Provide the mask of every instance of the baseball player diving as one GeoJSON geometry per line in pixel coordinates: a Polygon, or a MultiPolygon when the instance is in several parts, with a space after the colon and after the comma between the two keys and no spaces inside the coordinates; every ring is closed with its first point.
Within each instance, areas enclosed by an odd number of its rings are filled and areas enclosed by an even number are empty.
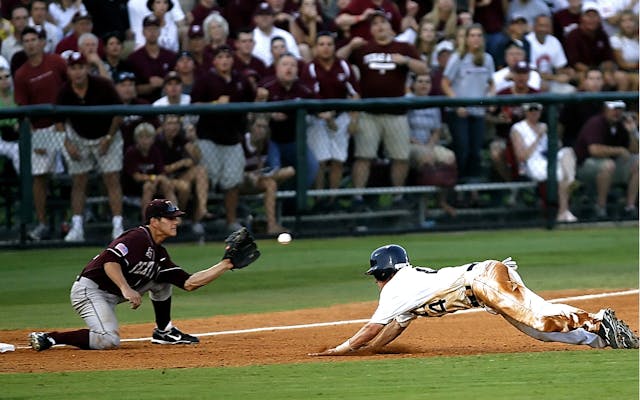
{"type": "Polygon", "coordinates": [[[115,309],[117,304],[128,301],[133,309],[140,307],[143,294],[148,292],[155,312],[156,327],[153,331],[151,342],[158,344],[191,344],[200,342],[198,338],[182,332],[171,323],[171,307],[172,285],[191,291],[208,284],[229,270],[244,268],[256,260],[261,255],[252,237],[245,227],[227,236],[225,251],[221,261],[206,269],[190,274],[175,264],[162,244],[166,239],[177,235],[177,228],[184,213],[167,199],[154,199],[145,208],[146,224],[125,232],[115,239],[86,265],[72,286],[70,295],[72,306],[85,322],[89,328],[64,332],[33,332],[29,334],[29,341],[32,348],[38,351],[45,350],[56,344],[72,345],[82,349],[108,349],[120,347],[120,339],[115,309]]]}
{"type": "Polygon", "coordinates": [[[319,353],[309,354],[313,356],[327,356],[344,355],[364,347],[374,351],[394,340],[405,330],[412,320],[418,317],[439,317],[459,310],[482,307],[491,313],[500,315],[520,331],[540,341],[587,345],[596,348],[609,346],[613,348],[638,349],[638,338],[624,322],[617,319],[612,309],[604,309],[594,314],[569,305],[550,303],[527,288],[516,270],[518,265],[511,258],[501,261],[490,260],[434,270],[430,268],[412,266],[404,248],[394,244],[381,247],[373,251],[370,257],[370,267],[365,273],[374,277],[380,290],[379,304],[371,319],[354,335],[342,344],[319,353]]]}

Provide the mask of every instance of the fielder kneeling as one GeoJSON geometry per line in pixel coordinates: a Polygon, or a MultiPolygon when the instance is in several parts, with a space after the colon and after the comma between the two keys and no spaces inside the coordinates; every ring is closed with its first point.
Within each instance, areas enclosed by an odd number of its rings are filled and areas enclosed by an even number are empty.
{"type": "Polygon", "coordinates": [[[492,313],[500,315],[522,332],[541,341],[588,345],[595,348],[609,347],[638,349],[638,338],[623,321],[617,320],[612,310],[604,309],[595,314],[564,304],[556,304],[548,302],[527,288],[516,271],[517,265],[510,257],[502,262],[490,260],[436,270],[411,265],[405,249],[396,245],[387,245],[376,249],[370,256],[370,267],[366,274],[373,275],[380,290],[379,305],[372,317],[356,334],[342,344],[319,353],[309,354],[315,356],[343,355],[363,347],[376,350],[392,341],[402,333],[413,319],[419,317],[439,317],[459,310],[481,307],[492,313]]]}

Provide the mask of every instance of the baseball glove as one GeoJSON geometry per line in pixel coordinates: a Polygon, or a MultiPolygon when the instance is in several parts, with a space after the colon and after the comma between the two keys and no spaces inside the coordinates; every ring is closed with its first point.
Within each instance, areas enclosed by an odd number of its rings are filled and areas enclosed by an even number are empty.
{"type": "Polygon", "coordinates": [[[259,258],[261,253],[258,249],[253,237],[247,229],[244,227],[230,234],[225,240],[226,245],[224,254],[222,259],[229,259],[233,265],[233,269],[239,269],[244,268],[259,258]]]}

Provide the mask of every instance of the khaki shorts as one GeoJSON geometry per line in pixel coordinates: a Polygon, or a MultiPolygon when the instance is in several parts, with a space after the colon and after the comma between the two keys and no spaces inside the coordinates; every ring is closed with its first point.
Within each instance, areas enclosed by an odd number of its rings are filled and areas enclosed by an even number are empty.
{"type": "Polygon", "coordinates": [[[32,135],[32,153],[31,157],[32,175],[36,176],[54,173],[56,170],[56,158],[63,150],[64,139],[65,135],[64,132],[57,132],[54,124],[49,127],[33,130],[32,135]],[[43,155],[35,150],[43,150],[47,151],[43,155]]]}
{"type": "Polygon", "coordinates": [[[615,159],[605,158],[587,158],[577,170],[577,177],[580,181],[588,183],[594,183],[597,176],[604,166],[605,162],[614,161],[616,166],[612,181],[613,184],[627,184],[631,175],[632,168],[637,168],[638,156],[639,155],[635,154],[630,157],[619,157],[615,159]]]}
{"type": "Polygon", "coordinates": [[[355,148],[355,154],[356,158],[372,159],[377,157],[377,153],[381,140],[384,145],[385,155],[393,160],[408,160],[410,151],[410,131],[406,115],[380,114],[361,113],[359,121],[359,132],[354,136],[355,148]]]}
{"type": "Polygon", "coordinates": [[[68,170],[70,175],[82,174],[90,172],[97,167],[98,172],[105,173],[118,172],[122,170],[123,158],[123,140],[120,131],[116,132],[109,147],[104,155],[100,154],[99,149],[102,138],[96,139],[86,139],[79,136],[70,125],[66,125],[67,139],[77,147],[81,159],[77,160],[72,159],[65,148],[63,148],[63,153],[68,166],[68,170]]]}
{"type": "Polygon", "coordinates": [[[221,190],[227,190],[238,186],[242,183],[244,178],[245,156],[241,144],[231,145],[221,145],[208,140],[200,139],[198,145],[202,154],[202,159],[201,163],[205,166],[213,189],[218,184],[221,190]]]}

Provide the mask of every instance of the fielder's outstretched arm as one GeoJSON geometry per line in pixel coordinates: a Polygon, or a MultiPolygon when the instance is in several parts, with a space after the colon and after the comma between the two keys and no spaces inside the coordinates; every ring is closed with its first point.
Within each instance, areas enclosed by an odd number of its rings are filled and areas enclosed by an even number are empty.
{"type": "Polygon", "coordinates": [[[368,344],[373,348],[379,348],[389,343],[402,333],[405,328],[396,323],[395,320],[386,325],[375,323],[368,323],[361,328],[356,334],[342,344],[319,353],[311,353],[310,356],[331,356],[344,355],[350,352],[358,349],[368,344]]]}

